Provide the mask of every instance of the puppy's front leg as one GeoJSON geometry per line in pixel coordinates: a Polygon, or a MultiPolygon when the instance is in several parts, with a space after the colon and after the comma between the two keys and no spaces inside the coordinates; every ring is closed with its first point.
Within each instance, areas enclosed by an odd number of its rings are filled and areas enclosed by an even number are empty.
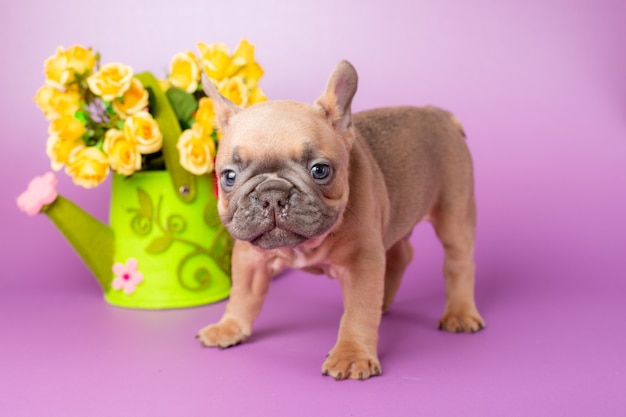
{"type": "Polygon", "coordinates": [[[376,256],[371,253],[362,253],[352,257],[357,262],[344,268],[337,268],[336,278],[340,281],[343,293],[344,311],[340,325],[337,343],[331,351],[322,367],[323,375],[328,375],[340,381],[347,378],[363,380],[383,373],[377,354],[378,333],[382,312],[385,266],[384,251],[382,247],[376,256]]]}
{"type": "Polygon", "coordinates": [[[232,285],[231,294],[224,314],[219,322],[205,327],[199,331],[197,337],[205,347],[214,347],[225,348],[239,344],[251,335],[252,325],[259,314],[268,291],[272,276],[266,260],[246,242],[236,241],[233,248],[232,269],[232,285]]]}

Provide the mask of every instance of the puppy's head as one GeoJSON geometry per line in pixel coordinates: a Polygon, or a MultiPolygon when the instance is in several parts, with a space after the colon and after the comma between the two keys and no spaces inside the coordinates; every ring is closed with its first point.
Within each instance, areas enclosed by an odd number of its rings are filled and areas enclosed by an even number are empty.
{"type": "Polygon", "coordinates": [[[269,101],[244,109],[239,108],[217,92],[206,76],[202,81],[207,95],[213,99],[217,123],[222,132],[215,164],[219,185],[219,197],[218,210],[225,226],[235,239],[247,241],[263,249],[298,246],[331,230],[341,219],[348,200],[348,170],[349,156],[354,136],[351,121],[351,102],[357,87],[357,74],[351,64],[342,60],[331,75],[324,93],[313,105],[287,101],[269,101]]]}

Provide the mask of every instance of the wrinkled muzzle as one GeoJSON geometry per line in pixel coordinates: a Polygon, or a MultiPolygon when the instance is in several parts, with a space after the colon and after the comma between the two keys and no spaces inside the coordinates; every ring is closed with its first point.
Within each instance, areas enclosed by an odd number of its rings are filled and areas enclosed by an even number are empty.
{"type": "Polygon", "coordinates": [[[252,187],[243,187],[232,195],[230,206],[230,221],[226,222],[226,227],[234,238],[247,241],[264,249],[272,249],[282,247],[294,247],[322,234],[332,227],[338,216],[335,210],[325,205],[323,200],[316,190],[308,189],[302,189],[286,179],[264,174],[262,178],[257,178],[248,182],[252,187]]]}

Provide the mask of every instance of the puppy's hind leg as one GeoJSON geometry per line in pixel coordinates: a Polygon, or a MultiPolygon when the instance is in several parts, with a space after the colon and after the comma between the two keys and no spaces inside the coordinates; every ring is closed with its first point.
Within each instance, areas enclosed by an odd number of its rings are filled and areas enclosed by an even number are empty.
{"type": "Polygon", "coordinates": [[[383,303],[383,313],[388,312],[392,304],[407,266],[413,258],[413,249],[410,242],[407,237],[394,244],[386,253],[386,260],[385,283],[383,303]]]}
{"type": "Polygon", "coordinates": [[[437,234],[443,245],[445,253],[444,262],[444,272],[446,288],[446,302],[443,316],[439,323],[439,328],[452,332],[475,332],[484,328],[485,324],[475,305],[474,293],[475,277],[474,248],[476,213],[474,200],[472,194],[460,200],[457,195],[455,201],[444,201],[432,213],[431,220],[437,234]]]}

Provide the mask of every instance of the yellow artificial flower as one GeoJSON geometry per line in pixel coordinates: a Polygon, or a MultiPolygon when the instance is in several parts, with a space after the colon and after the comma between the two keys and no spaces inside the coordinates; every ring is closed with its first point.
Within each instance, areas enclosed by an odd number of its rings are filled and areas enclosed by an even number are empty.
{"type": "Polygon", "coordinates": [[[161,149],[163,139],[162,134],[157,123],[148,111],[139,111],[126,119],[123,130],[125,136],[136,143],[138,151],[143,154],[148,154],[156,152],[161,149]]]}
{"type": "Polygon", "coordinates": [[[65,86],[71,82],[72,74],[68,64],[68,58],[63,47],[58,46],[55,55],[48,57],[44,62],[44,71],[47,85],[61,89],[65,88],[65,86]]]}
{"type": "Polygon", "coordinates": [[[96,95],[101,97],[107,101],[112,101],[117,98],[122,97],[126,91],[130,88],[133,77],[133,68],[119,63],[110,63],[102,66],[98,71],[87,78],[87,83],[91,91],[96,95]]]}
{"type": "Polygon", "coordinates": [[[84,146],[84,142],[81,140],[64,140],[55,134],[49,135],[46,145],[46,154],[50,158],[52,170],[59,171],[68,161],[70,153],[75,149],[79,147],[84,146]]]}
{"type": "Polygon", "coordinates": [[[226,79],[219,83],[217,87],[221,95],[227,98],[235,104],[241,107],[246,107],[248,103],[249,95],[249,90],[244,81],[242,77],[235,77],[226,79]]]}
{"type": "Polygon", "coordinates": [[[255,61],[254,52],[254,45],[246,40],[242,40],[231,57],[229,54],[229,50],[227,46],[221,43],[209,45],[202,43],[197,44],[200,54],[200,61],[202,69],[207,75],[210,78],[217,82],[236,76],[243,78],[247,86],[251,88],[256,86],[260,77],[265,73],[260,65],[255,61]]]}
{"type": "Polygon", "coordinates": [[[238,75],[242,76],[244,79],[246,84],[251,88],[256,87],[260,78],[264,73],[264,71],[261,67],[257,62],[253,62],[252,64],[246,65],[238,75]]]}
{"type": "Polygon", "coordinates": [[[242,40],[238,46],[232,57],[231,63],[227,71],[227,77],[239,76],[243,77],[246,84],[251,88],[256,86],[260,78],[264,73],[264,72],[260,65],[255,61],[254,52],[254,45],[246,40],[242,40]]]}
{"type": "Polygon", "coordinates": [[[200,62],[202,70],[206,73],[209,78],[219,82],[228,76],[227,71],[230,69],[231,59],[228,47],[225,44],[219,43],[208,45],[200,41],[197,45],[200,55],[200,62]]]}
{"type": "Polygon", "coordinates": [[[69,48],[65,53],[68,60],[68,67],[72,69],[76,74],[83,75],[90,72],[95,68],[96,58],[91,48],[85,48],[79,45],[76,45],[69,48]]]}
{"type": "Polygon", "coordinates": [[[212,172],[214,167],[215,147],[215,143],[210,135],[211,131],[206,131],[200,124],[196,123],[191,128],[183,131],[178,141],[177,146],[180,156],[180,163],[183,168],[195,175],[203,175],[212,172]]]}
{"type": "Polygon", "coordinates": [[[80,108],[80,102],[81,98],[78,92],[74,91],[63,91],[46,85],[38,89],[34,100],[38,106],[43,112],[47,120],[52,120],[65,115],[74,115],[80,108]]]}
{"type": "Polygon", "coordinates": [[[149,94],[140,81],[136,78],[132,78],[129,89],[125,92],[121,99],[115,100],[112,103],[113,110],[120,118],[125,119],[135,113],[148,107],[149,98],[149,94]]]}
{"type": "Polygon", "coordinates": [[[110,170],[109,162],[107,157],[101,150],[96,147],[79,146],[70,153],[65,169],[66,173],[72,177],[74,183],[85,188],[92,188],[102,183],[106,178],[110,170]]]}
{"type": "Polygon", "coordinates": [[[66,50],[61,46],[57,47],[56,53],[45,60],[44,65],[44,70],[46,78],[46,84],[50,86],[62,89],[74,82],[76,78],[76,74],[83,75],[91,71],[95,65],[95,56],[91,50],[78,45],[75,45],[66,50]]]}
{"type": "Polygon", "coordinates": [[[204,97],[199,100],[198,105],[198,109],[195,115],[195,122],[204,128],[206,132],[211,132],[216,128],[215,119],[215,114],[214,107],[212,99],[204,97]]]}
{"type": "Polygon", "coordinates": [[[175,55],[170,62],[169,67],[169,74],[168,79],[171,85],[182,89],[189,93],[194,93],[197,89],[200,76],[200,69],[195,56],[192,51],[185,51],[175,55]]]}
{"type": "Polygon", "coordinates": [[[70,141],[75,141],[81,138],[86,131],[84,124],[81,121],[70,115],[65,115],[55,119],[51,122],[48,130],[49,134],[58,136],[61,140],[70,141]]]}
{"type": "Polygon", "coordinates": [[[232,76],[239,68],[252,62],[254,62],[254,45],[249,42],[250,41],[243,39],[239,44],[237,48],[233,54],[232,59],[231,67],[229,73],[232,76]]]}
{"type": "Polygon", "coordinates": [[[56,171],[60,170],[63,166],[68,163],[69,156],[74,149],[85,145],[81,138],[86,130],[82,122],[70,115],[65,115],[52,120],[48,130],[50,135],[46,144],[46,152],[51,161],[51,167],[56,171]]]}
{"type": "Polygon", "coordinates": [[[249,93],[247,104],[249,106],[251,106],[255,104],[267,101],[267,98],[261,88],[257,86],[257,87],[252,88],[249,93]]]}
{"type": "Polygon", "coordinates": [[[108,156],[111,168],[117,172],[124,175],[130,175],[141,168],[142,161],[140,153],[135,142],[127,138],[122,131],[115,129],[109,129],[105,134],[103,146],[103,150],[108,156]]]}

